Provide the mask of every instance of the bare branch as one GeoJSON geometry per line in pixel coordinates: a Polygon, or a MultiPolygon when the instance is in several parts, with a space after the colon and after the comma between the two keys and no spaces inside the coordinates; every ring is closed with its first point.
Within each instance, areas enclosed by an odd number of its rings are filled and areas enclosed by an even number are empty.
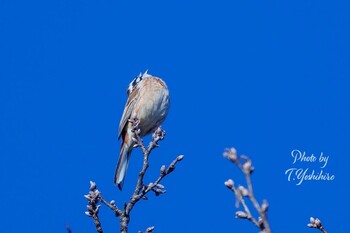
{"type": "MultiPolygon", "coordinates": [[[[155,227],[153,226],[149,227],[145,230],[145,232],[144,233],[150,233],[154,231],[155,227]]],[[[138,233],[143,233],[142,231],[138,231],[138,233]]]]}
{"type": "Polygon", "coordinates": [[[100,205],[98,205],[99,200],[100,198],[100,194],[99,190],[98,190],[95,182],[91,181],[90,182],[90,190],[88,194],[83,196],[88,200],[87,211],[84,213],[88,216],[93,218],[97,233],[103,233],[103,230],[98,216],[100,205]]]}
{"type": "Polygon", "coordinates": [[[151,152],[154,148],[159,147],[158,142],[164,139],[165,131],[159,127],[153,134],[152,137],[153,140],[150,142],[147,148],[143,145],[142,139],[140,135],[140,131],[136,128],[134,135],[135,143],[142,149],[143,153],[143,165],[138,177],[138,178],[134,192],[130,198],[130,200],[125,206],[124,210],[120,219],[121,229],[126,228],[130,219],[130,213],[136,203],[142,199],[147,200],[146,194],[152,191],[158,196],[166,192],[163,185],[160,185],[160,181],[167,175],[171,173],[175,168],[176,163],[183,159],[183,155],[178,156],[167,168],[163,165],[160,170],[160,174],[156,181],[147,185],[144,184],[144,177],[149,166],[149,156],[151,152]]]}
{"type": "MultiPolygon", "coordinates": [[[[241,203],[244,209],[244,211],[237,211],[236,214],[236,218],[248,219],[250,221],[259,228],[260,228],[258,221],[253,217],[243,197],[247,195],[246,190],[243,186],[240,186],[236,189],[234,186],[234,181],[231,179],[229,179],[229,180],[225,182],[226,187],[227,187],[232,191],[233,191],[236,197],[236,201],[237,199],[238,203],[241,203]]],[[[237,207],[239,206],[237,205],[236,205],[237,207]]]]}
{"type": "Polygon", "coordinates": [[[323,233],[327,233],[327,232],[323,226],[320,219],[316,218],[316,219],[312,217],[310,217],[310,223],[309,223],[306,225],[310,228],[314,228],[319,230],[323,232],[323,233]]]}
{"type": "Polygon", "coordinates": [[[255,169],[252,165],[252,161],[249,157],[244,155],[238,156],[235,148],[228,148],[223,153],[224,157],[228,159],[236,165],[241,171],[244,175],[246,180],[247,188],[243,186],[239,186],[236,188],[232,179],[227,180],[225,183],[226,187],[230,189],[235,194],[236,198],[237,204],[240,203],[245,211],[236,211],[236,218],[246,219],[252,222],[256,226],[264,233],[271,233],[270,225],[267,219],[268,201],[264,200],[261,206],[254,196],[253,185],[251,179],[251,175],[255,169]],[[248,206],[245,201],[246,197],[252,204],[258,213],[259,214],[258,219],[254,218],[248,206]]]}
{"type": "MultiPolygon", "coordinates": [[[[132,194],[128,203],[124,203],[123,210],[117,207],[114,200],[109,202],[104,199],[96,186],[96,183],[90,181],[90,191],[85,197],[88,201],[86,215],[93,218],[96,229],[98,233],[103,233],[102,227],[98,216],[98,212],[100,207],[99,202],[102,203],[112,210],[119,219],[120,225],[120,232],[124,233],[128,233],[128,226],[130,219],[130,213],[137,202],[141,200],[147,200],[146,196],[150,191],[154,192],[156,196],[166,193],[165,187],[160,183],[163,178],[174,171],[177,163],[181,161],[184,157],[183,155],[179,155],[176,159],[172,161],[167,168],[164,164],[160,169],[160,173],[158,178],[153,182],[146,185],[144,183],[144,177],[149,166],[149,157],[151,152],[154,148],[159,147],[158,142],[164,139],[165,133],[160,127],[156,129],[152,136],[152,140],[149,144],[148,147],[144,146],[139,125],[139,120],[133,119],[128,121],[132,123],[132,139],[135,143],[135,147],[140,147],[143,153],[143,165],[139,174],[133,194],[132,194]]],[[[145,233],[154,231],[154,226],[153,226],[146,229],[145,233]]]]}

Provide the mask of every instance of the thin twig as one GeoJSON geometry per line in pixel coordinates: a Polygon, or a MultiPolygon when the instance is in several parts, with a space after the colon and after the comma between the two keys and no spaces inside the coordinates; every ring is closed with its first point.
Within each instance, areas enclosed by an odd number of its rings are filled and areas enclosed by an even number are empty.
{"type": "Polygon", "coordinates": [[[268,205],[267,201],[263,201],[262,205],[259,204],[254,195],[253,189],[253,185],[251,179],[251,175],[254,170],[251,159],[245,155],[237,156],[237,152],[234,148],[230,148],[225,150],[224,155],[227,158],[237,166],[245,176],[246,182],[248,188],[247,189],[242,186],[240,186],[237,188],[234,187],[234,181],[230,179],[224,183],[229,189],[235,193],[236,198],[238,202],[242,204],[244,211],[237,211],[235,217],[249,220],[263,232],[266,233],[271,233],[270,226],[267,219],[267,213],[268,205]],[[245,197],[248,198],[253,205],[256,210],[259,214],[258,220],[252,216],[251,212],[249,208],[244,199],[245,197]],[[241,164],[240,160],[243,162],[241,164]]]}
{"type": "Polygon", "coordinates": [[[149,184],[145,190],[143,191],[138,195],[138,199],[142,199],[149,191],[155,191],[157,195],[158,194],[162,192],[160,191],[154,190],[154,188],[158,187],[160,182],[164,177],[172,172],[175,168],[176,163],[182,160],[183,159],[183,155],[180,155],[170,164],[166,170],[161,168],[160,176],[159,176],[155,182],[149,184]]]}
{"type": "MultiPolygon", "coordinates": [[[[145,232],[143,233],[150,233],[154,231],[155,227],[153,226],[149,227],[145,230],[145,232]]],[[[138,233],[142,233],[142,231],[138,231],[138,233]]]]}
{"type": "Polygon", "coordinates": [[[306,225],[310,228],[314,228],[319,230],[323,232],[323,233],[327,233],[327,232],[323,226],[321,220],[317,218],[316,219],[312,217],[310,217],[310,222],[306,225]]]}
{"type": "Polygon", "coordinates": [[[88,200],[87,211],[84,213],[88,216],[93,218],[95,227],[97,232],[99,233],[103,233],[103,231],[101,223],[98,215],[100,207],[100,205],[98,205],[101,195],[97,187],[95,182],[90,181],[90,190],[88,194],[83,196],[88,200]]]}
{"type": "Polygon", "coordinates": [[[233,180],[229,179],[229,180],[225,182],[225,184],[229,189],[235,193],[236,198],[242,205],[244,209],[244,211],[237,211],[236,213],[236,217],[239,218],[244,218],[249,220],[250,221],[259,228],[260,228],[258,221],[253,217],[243,197],[242,198],[242,193],[244,196],[244,190],[241,189],[242,186],[238,186],[240,187],[236,189],[234,186],[234,184],[233,180]]]}
{"type": "Polygon", "coordinates": [[[100,201],[112,210],[115,211],[115,212],[118,216],[122,214],[122,210],[121,210],[115,205],[115,201],[113,199],[111,202],[107,202],[102,196],[101,194],[100,196],[100,201]]]}
{"type": "Polygon", "coordinates": [[[131,121],[134,125],[133,136],[136,146],[140,147],[143,153],[143,165],[138,177],[134,192],[130,198],[130,202],[126,203],[119,219],[120,220],[121,232],[126,233],[128,230],[128,224],[130,220],[130,213],[137,202],[142,199],[146,199],[146,194],[153,190],[157,195],[165,192],[164,187],[160,185],[160,181],[167,175],[171,173],[175,168],[176,163],[182,160],[183,156],[181,155],[176,158],[169,166],[166,170],[162,166],[160,174],[156,181],[147,185],[144,184],[144,177],[149,166],[149,156],[151,152],[154,148],[159,147],[158,142],[164,138],[165,132],[160,127],[153,133],[152,138],[153,139],[149,144],[147,148],[144,145],[141,136],[141,131],[137,128],[138,120],[133,120],[135,121],[131,121]],[[156,188],[161,187],[163,188],[156,188]]]}
{"type": "MultiPolygon", "coordinates": [[[[165,132],[160,127],[156,129],[152,136],[152,140],[146,149],[141,137],[141,132],[139,128],[139,122],[137,119],[129,120],[132,124],[133,139],[135,143],[135,147],[140,147],[143,153],[143,164],[136,183],[135,189],[130,198],[129,202],[124,204],[124,210],[117,207],[114,200],[109,202],[105,200],[97,189],[95,183],[91,181],[90,184],[90,191],[85,197],[89,202],[87,206],[88,211],[84,213],[93,218],[96,229],[98,233],[103,233],[102,227],[98,215],[98,211],[101,205],[96,205],[100,202],[102,203],[112,210],[119,219],[120,225],[120,233],[128,233],[128,226],[130,219],[130,214],[136,203],[142,199],[147,199],[146,196],[151,190],[157,196],[166,192],[163,185],[160,184],[163,178],[174,171],[176,164],[183,159],[183,155],[178,156],[167,168],[163,165],[160,170],[160,175],[154,182],[147,185],[144,184],[144,177],[149,166],[149,156],[153,149],[159,146],[158,142],[164,138],[165,132]]],[[[145,232],[153,232],[154,226],[147,228],[145,232]]]]}

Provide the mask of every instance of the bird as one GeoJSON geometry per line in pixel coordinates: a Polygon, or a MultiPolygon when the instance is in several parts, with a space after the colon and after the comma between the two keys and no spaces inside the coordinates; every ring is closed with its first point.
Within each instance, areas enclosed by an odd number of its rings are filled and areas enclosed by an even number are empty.
{"type": "Polygon", "coordinates": [[[140,136],[143,137],[155,131],[164,121],[169,111],[170,103],[169,91],[165,82],[161,78],[151,75],[147,70],[143,74],[141,73],[135,78],[132,80],[127,89],[127,96],[128,96],[120,122],[118,132],[118,140],[122,137],[122,141],[117,165],[115,171],[114,180],[114,184],[117,185],[120,190],[122,190],[125,177],[128,166],[130,160],[130,156],[135,144],[133,137],[133,123],[130,121],[136,119],[139,121],[138,127],[140,130],[140,136]]]}

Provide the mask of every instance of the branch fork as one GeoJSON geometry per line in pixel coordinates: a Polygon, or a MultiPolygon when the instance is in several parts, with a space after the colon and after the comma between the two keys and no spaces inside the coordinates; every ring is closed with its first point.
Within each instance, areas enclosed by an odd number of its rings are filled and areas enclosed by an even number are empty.
{"type": "MultiPolygon", "coordinates": [[[[132,132],[133,134],[132,139],[135,143],[135,147],[140,147],[143,153],[143,165],[138,177],[134,191],[128,203],[124,203],[123,209],[117,207],[115,201],[113,200],[109,202],[103,198],[100,191],[98,190],[95,182],[90,181],[90,190],[88,194],[83,196],[88,200],[86,215],[93,218],[97,233],[103,233],[102,227],[99,218],[98,214],[100,206],[99,201],[111,209],[119,219],[120,225],[120,232],[124,233],[128,233],[128,226],[130,219],[130,214],[135,204],[141,200],[148,200],[147,194],[152,191],[157,196],[166,193],[165,187],[160,183],[164,177],[168,175],[174,171],[177,163],[181,161],[184,157],[183,155],[179,155],[176,159],[172,161],[167,168],[164,164],[160,169],[159,177],[155,181],[150,183],[147,185],[144,184],[144,177],[149,166],[149,157],[152,150],[160,145],[157,143],[165,138],[165,131],[159,127],[153,132],[152,139],[146,148],[144,144],[141,135],[141,131],[139,127],[140,121],[137,119],[128,119],[132,124],[132,132]]],[[[154,226],[147,228],[145,232],[153,232],[154,226]]]]}
{"type": "Polygon", "coordinates": [[[247,219],[260,229],[262,233],[271,233],[270,226],[267,217],[268,206],[269,206],[267,201],[263,200],[262,204],[259,204],[254,195],[252,182],[251,179],[251,175],[255,169],[252,165],[252,161],[249,157],[244,155],[238,156],[235,148],[228,148],[223,152],[224,157],[228,159],[237,166],[244,175],[246,180],[247,188],[241,185],[236,187],[234,181],[231,179],[228,180],[223,184],[235,194],[236,200],[236,207],[238,208],[240,203],[244,210],[240,210],[236,212],[235,217],[242,219],[247,219]],[[260,215],[256,219],[252,214],[246,202],[246,199],[250,201],[258,213],[260,215]]]}

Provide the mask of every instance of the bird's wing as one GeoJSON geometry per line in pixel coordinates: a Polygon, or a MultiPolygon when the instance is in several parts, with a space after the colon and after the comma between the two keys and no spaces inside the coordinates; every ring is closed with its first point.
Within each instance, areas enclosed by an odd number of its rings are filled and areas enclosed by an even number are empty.
{"type": "Polygon", "coordinates": [[[118,139],[119,139],[121,135],[124,128],[128,122],[129,119],[134,109],[135,103],[137,102],[137,98],[139,90],[137,89],[135,89],[129,94],[127,102],[124,109],[122,117],[120,121],[118,133],[118,139]]]}

